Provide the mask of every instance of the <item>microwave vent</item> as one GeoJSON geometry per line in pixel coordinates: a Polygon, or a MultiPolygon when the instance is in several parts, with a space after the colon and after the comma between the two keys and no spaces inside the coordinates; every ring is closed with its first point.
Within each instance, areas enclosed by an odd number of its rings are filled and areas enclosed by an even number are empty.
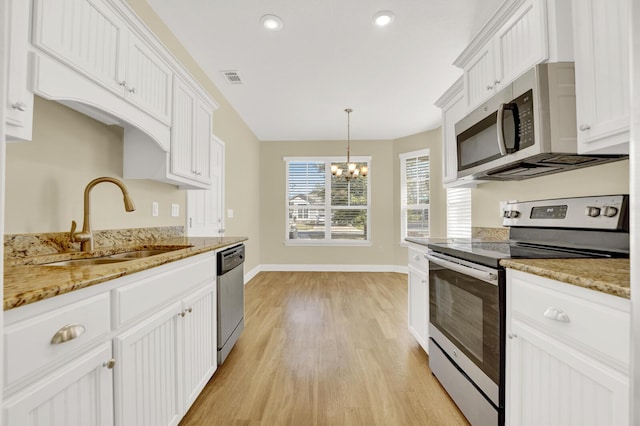
{"type": "Polygon", "coordinates": [[[545,159],[539,162],[544,164],[567,165],[585,165],[591,162],[597,162],[601,161],[601,159],[594,157],[574,155],[557,155],[545,159]]]}

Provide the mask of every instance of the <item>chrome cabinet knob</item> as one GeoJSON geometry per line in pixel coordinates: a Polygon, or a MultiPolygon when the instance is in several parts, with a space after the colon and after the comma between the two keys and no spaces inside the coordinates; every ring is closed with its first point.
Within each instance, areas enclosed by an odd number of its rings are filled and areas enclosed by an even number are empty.
{"type": "Polygon", "coordinates": [[[103,363],[103,367],[107,367],[109,369],[113,369],[116,363],[115,359],[111,359],[103,363]]]}
{"type": "Polygon", "coordinates": [[[509,333],[508,336],[509,339],[513,339],[518,337],[519,336],[515,333],[509,333]]]}
{"type": "Polygon", "coordinates": [[[129,88],[128,91],[133,94],[137,93],[136,92],[136,88],[135,87],[133,88],[129,88]]]}
{"type": "Polygon", "coordinates": [[[23,112],[27,111],[28,107],[27,106],[24,102],[18,101],[20,102],[13,103],[11,106],[12,108],[23,112]]]}
{"type": "Polygon", "coordinates": [[[488,91],[492,90],[494,86],[492,85],[487,85],[486,88],[487,92],[488,91]]]}
{"type": "Polygon", "coordinates": [[[582,124],[579,126],[579,130],[582,131],[586,131],[591,129],[591,126],[588,124],[582,124]]]}

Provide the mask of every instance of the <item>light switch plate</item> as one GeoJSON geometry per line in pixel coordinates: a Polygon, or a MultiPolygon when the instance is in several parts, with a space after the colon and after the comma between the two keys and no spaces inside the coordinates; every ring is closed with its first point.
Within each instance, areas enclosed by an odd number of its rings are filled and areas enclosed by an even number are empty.
{"type": "Polygon", "coordinates": [[[178,217],[179,215],[179,204],[175,203],[172,203],[171,206],[171,216],[174,217],[178,217]]]}
{"type": "Polygon", "coordinates": [[[153,203],[152,201],[152,216],[157,217],[159,214],[159,203],[154,201],[153,203]]]}
{"type": "Polygon", "coordinates": [[[227,209],[227,216],[228,218],[232,218],[234,217],[234,213],[233,209],[227,209]]]}

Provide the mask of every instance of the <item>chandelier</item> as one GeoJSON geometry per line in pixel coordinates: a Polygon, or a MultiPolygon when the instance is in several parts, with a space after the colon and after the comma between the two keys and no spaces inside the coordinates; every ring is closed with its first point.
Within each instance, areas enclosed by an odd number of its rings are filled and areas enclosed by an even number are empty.
{"type": "Polygon", "coordinates": [[[343,178],[348,181],[352,179],[356,179],[360,176],[362,177],[366,177],[368,172],[368,166],[362,166],[359,169],[355,163],[351,163],[350,158],[350,114],[353,110],[351,108],[347,108],[344,110],[347,114],[347,162],[346,160],[347,168],[346,173],[337,165],[331,165],[331,172],[334,177],[339,178],[343,178]]]}

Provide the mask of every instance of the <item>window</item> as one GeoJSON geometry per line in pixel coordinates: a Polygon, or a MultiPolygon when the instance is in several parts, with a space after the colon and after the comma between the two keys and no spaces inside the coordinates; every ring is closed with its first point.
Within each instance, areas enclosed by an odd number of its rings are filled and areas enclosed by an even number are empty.
{"type": "Polygon", "coordinates": [[[400,154],[401,176],[401,241],[408,237],[419,238],[425,238],[429,236],[429,196],[430,174],[429,151],[430,150],[426,149],[407,153],[400,154]]]}
{"type": "Polygon", "coordinates": [[[447,202],[447,238],[471,238],[471,189],[465,188],[449,188],[446,190],[447,202]]]}
{"type": "Polygon", "coordinates": [[[344,158],[323,157],[305,158],[285,157],[287,175],[286,180],[287,220],[286,242],[290,244],[309,245],[368,245],[370,240],[370,188],[369,181],[371,174],[370,157],[353,157],[351,161],[356,163],[358,168],[365,166],[370,167],[368,176],[349,181],[333,177],[330,170],[333,163],[345,170],[344,158]]]}

